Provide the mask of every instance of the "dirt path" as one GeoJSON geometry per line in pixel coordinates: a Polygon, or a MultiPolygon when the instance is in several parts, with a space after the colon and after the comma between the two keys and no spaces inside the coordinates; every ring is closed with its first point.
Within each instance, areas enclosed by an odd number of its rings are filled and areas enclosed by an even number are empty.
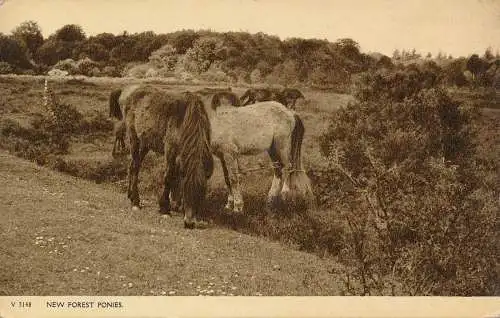
{"type": "Polygon", "coordinates": [[[107,185],[99,185],[49,170],[0,151],[0,269],[0,294],[9,295],[232,295],[340,295],[340,279],[329,271],[336,265],[331,261],[323,260],[313,255],[292,250],[279,244],[213,226],[191,231],[182,228],[182,217],[162,218],[156,212],[156,203],[150,201],[142,211],[132,213],[124,195],[107,185]]]}

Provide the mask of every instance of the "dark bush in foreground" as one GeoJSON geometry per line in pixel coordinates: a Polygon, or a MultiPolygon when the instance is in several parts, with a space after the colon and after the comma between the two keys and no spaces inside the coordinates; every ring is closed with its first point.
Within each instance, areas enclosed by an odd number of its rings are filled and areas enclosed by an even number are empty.
{"type": "MultiPolygon", "coordinates": [[[[347,291],[353,294],[432,295],[494,295],[498,293],[497,255],[498,211],[498,185],[485,184],[483,176],[486,171],[477,159],[470,110],[463,108],[438,89],[426,89],[415,81],[412,74],[399,76],[389,78],[399,79],[386,86],[368,87],[358,93],[359,102],[338,111],[332,119],[330,129],[322,138],[321,148],[330,166],[328,173],[331,177],[341,181],[342,187],[323,185],[346,224],[344,247],[340,257],[351,269],[346,276],[347,291]]],[[[371,85],[381,82],[376,76],[371,85]]]]}

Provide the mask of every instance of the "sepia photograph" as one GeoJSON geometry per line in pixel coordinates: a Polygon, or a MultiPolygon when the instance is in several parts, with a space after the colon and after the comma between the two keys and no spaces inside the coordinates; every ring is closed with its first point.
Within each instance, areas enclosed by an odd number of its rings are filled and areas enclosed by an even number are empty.
{"type": "MultiPolygon", "coordinates": [[[[128,296],[178,296],[144,298],[164,307],[188,296],[193,309],[208,298],[273,300],[292,295],[297,300],[347,301],[358,296],[439,297],[479,298],[500,301],[500,0],[185,0],[1,0],[0,5],[0,296],[0,316],[23,312],[31,303],[21,296],[43,296],[43,310],[81,310],[101,308],[117,316],[128,296]]],[[[306,315],[299,309],[283,311],[280,317],[306,315]]]]}

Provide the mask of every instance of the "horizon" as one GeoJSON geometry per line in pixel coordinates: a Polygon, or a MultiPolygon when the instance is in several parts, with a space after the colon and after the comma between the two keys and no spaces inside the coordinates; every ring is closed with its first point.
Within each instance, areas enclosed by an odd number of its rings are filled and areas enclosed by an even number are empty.
{"type": "Polygon", "coordinates": [[[158,35],[183,30],[210,30],[216,32],[235,32],[262,33],[277,36],[282,40],[289,38],[324,39],[333,42],[342,38],[350,38],[358,43],[362,52],[376,52],[391,56],[394,50],[414,50],[424,56],[429,52],[435,57],[439,52],[456,57],[477,54],[482,55],[489,47],[495,55],[500,49],[500,0],[462,0],[459,6],[453,0],[411,0],[407,1],[385,0],[359,0],[347,2],[338,0],[209,0],[170,0],[166,2],[159,0],[145,0],[139,3],[131,0],[86,0],[47,0],[43,2],[31,0],[4,0],[0,7],[0,33],[8,34],[23,21],[32,20],[38,23],[45,39],[66,24],[76,24],[81,26],[87,37],[101,33],[121,34],[125,31],[131,34],[152,31],[158,35]],[[53,14],[62,10],[65,14],[53,14]]]}

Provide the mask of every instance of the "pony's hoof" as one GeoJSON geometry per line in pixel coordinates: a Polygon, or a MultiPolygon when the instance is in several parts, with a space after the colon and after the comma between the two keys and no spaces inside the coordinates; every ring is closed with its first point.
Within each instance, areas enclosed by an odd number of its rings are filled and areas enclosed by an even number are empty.
{"type": "Polygon", "coordinates": [[[184,228],[189,229],[194,229],[195,225],[196,224],[192,221],[186,221],[185,219],[184,224],[184,228]]]}
{"type": "Polygon", "coordinates": [[[132,207],[132,211],[139,211],[140,209],[140,207],[135,205],[133,206],[132,207]]]}
{"type": "Polygon", "coordinates": [[[165,216],[172,216],[172,212],[169,210],[164,210],[160,209],[159,212],[160,215],[165,216]]]}

